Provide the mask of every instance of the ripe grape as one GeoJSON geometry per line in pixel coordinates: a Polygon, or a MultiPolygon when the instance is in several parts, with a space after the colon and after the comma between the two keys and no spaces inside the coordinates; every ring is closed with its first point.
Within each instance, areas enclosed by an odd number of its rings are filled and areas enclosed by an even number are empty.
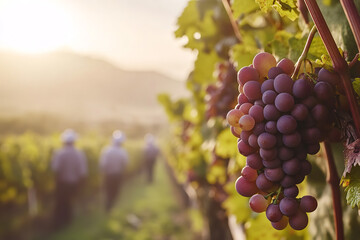
{"type": "Polygon", "coordinates": [[[278,204],[269,204],[267,209],[266,210],[266,217],[272,222],[276,222],[280,221],[283,216],[283,214],[281,212],[278,204]]]}
{"type": "Polygon", "coordinates": [[[298,195],[299,191],[298,187],[295,185],[292,186],[284,189],[284,195],[285,197],[294,198],[298,195]]]}
{"type": "Polygon", "coordinates": [[[264,132],[258,136],[258,144],[260,148],[269,149],[273,148],[276,144],[276,137],[273,135],[269,133],[264,132]]]}
{"type": "Polygon", "coordinates": [[[247,180],[251,182],[255,182],[258,175],[257,171],[254,169],[248,166],[246,166],[242,169],[241,174],[246,180],[247,180]]]}
{"type": "Polygon", "coordinates": [[[299,205],[297,201],[293,198],[286,197],[280,200],[279,207],[282,214],[289,217],[290,216],[292,216],[296,214],[298,210],[299,205]]]}
{"type": "Polygon", "coordinates": [[[291,60],[287,58],[284,58],[277,63],[277,67],[280,67],[283,71],[285,73],[290,76],[291,76],[295,69],[294,62],[291,60]]]}
{"type": "Polygon", "coordinates": [[[279,74],[274,80],[274,88],[276,92],[281,93],[292,93],[293,85],[293,80],[286,74],[279,74]]]}
{"type": "Polygon", "coordinates": [[[227,121],[231,126],[237,127],[239,126],[239,122],[240,116],[241,118],[244,114],[243,112],[237,109],[233,109],[229,111],[226,117],[227,121]]]}
{"type": "Polygon", "coordinates": [[[255,121],[253,117],[249,115],[243,115],[239,120],[239,124],[240,128],[241,128],[245,131],[249,131],[253,129],[255,125],[255,121]]]}
{"type": "Polygon", "coordinates": [[[279,67],[271,67],[273,68],[269,69],[268,76],[268,78],[273,79],[280,74],[284,73],[284,71],[279,67]]]}
{"type": "Polygon", "coordinates": [[[309,81],[305,78],[300,78],[302,79],[299,79],[294,82],[292,91],[293,95],[297,98],[299,98],[303,99],[309,96],[312,92],[312,86],[311,86],[309,81]]]}
{"type": "Polygon", "coordinates": [[[269,204],[268,200],[265,199],[263,195],[259,194],[255,194],[250,198],[249,203],[250,208],[255,212],[260,213],[266,211],[267,208],[269,204]]]}
{"type": "Polygon", "coordinates": [[[294,98],[288,93],[279,93],[275,99],[275,105],[278,110],[282,112],[286,112],[291,111],[294,106],[294,98]]]}
{"type": "Polygon", "coordinates": [[[263,93],[268,90],[272,90],[275,91],[274,86],[274,80],[272,79],[268,79],[264,81],[261,86],[261,93],[263,93]]]}
{"type": "Polygon", "coordinates": [[[255,100],[261,98],[261,86],[259,82],[257,81],[247,81],[243,87],[243,90],[246,97],[250,100],[255,100]]]}
{"type": "Polygon", "coordinates": [[[301,230],[305,228],[307,226],[308,222],[308,218],[305,212],[304,212],[299,209],[296,214],[290,217],[289,218],[289,224],[293,229],[297,230],[301,230]]]}
{"type": "Polygon", "coordinates": [[[258,105],[254,105],[250,108],[249,113],[249,115],[253,117],[256,123],[259,123],[263,121],[264,119],[263,111],[263,107],[262,107],[258,105]]]}
{"type": "Polygon", "coordinates": [[[269,53],[265,52],[261,52],[256,55],[253,60],[253,65],[255,69],[259,72],[260,78],[260,82],[267,76],[269,69],[276,66],[276,59],[269,53]]]}
{"type": "Polygon", "coordinates": [[[271,222],[272,225],[274,229],[278,230],[282,230],[286,228],[288,224],[289,220],[287,216],[283,216],[280,221],[276,222],[271,222]]]}
{"type": "Polygon", "coordinates": [[[300,209],[305,212],[313,212],[317,207],[317,202],[315,198],[313,196],[307,195],[308,196],[303,196],[300,201],[300,209]]]}
{"type": "Polygon", "coordinates": [[[235,184],[235,187],[238,193],[243,196],[247,197],[251,197],[253,195],[258,192],[258,189],[255,183],[256,182],[251,182],[247,180],[242,176],[240,176],[237,180],[235,184]]]}
{"type": "Polygon", "coordinates": [[[331,72],[324,68],[322,68],[318,73],[318,81],[321,82],[326,82],[334,86],[340,83],[340,79],[339,75],[335,72],[331,72]]]}
{"type": "Polygon", "coordinates": [[[264,108],[263,112],[264,116],[265,119],[269,121],[273,120],[277,120],[280,116],[281,114],[277,108],[276,109],[275,105],[271,104],[267,104],[264,108]]]}
{"type": "Polygon", "coordinates": [[[250,67],[242,67],[238,73],[237,78],[239,84],[243,86],[246,82],[251,81],[258,81],[259,79],[259,75],[258,71],[254,68],[250,67]]]}
{"type": "Polygon", "coordinates": [[[283,134],[289,134],[293,132],[297,129],[297,122],[294,117],[293,117],[290,115],[282,115],[278,120],[276,124],[276,126],[279,132],[283,134]]]}
{"type": "Polygon", "coordinates": [[[276,96],[277,96],[277,93],[275,91],[271,90],[268,90],[264,92],[262,96],[262,100],[264,104],[274,104],[276,96]]]}

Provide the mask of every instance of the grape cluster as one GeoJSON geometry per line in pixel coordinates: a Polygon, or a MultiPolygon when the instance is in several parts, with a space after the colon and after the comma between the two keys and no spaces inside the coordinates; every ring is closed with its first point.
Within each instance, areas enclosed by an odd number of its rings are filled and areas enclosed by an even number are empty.
{"type": "Polygon", "coordinates": [[[338,75],[325,69],[320,69],[314,80],[310,75],[303,74],[295,81],[290,77],[294,70],[294,63],[290,60],[285,58],[277,63],[275,58],[269,53],[264,52],[256,55],[251,66],[241,68],[238,74],[239,91],[238,102],[235,108],[229,111],[227,115],[227,120],[231,127],[232,134],[238,138],[238,149],[241,154],[247,157],[246,164],[236,182],[236,189],[241,196],[251,197],[249,203],[252,210],[256,212],[266,211],[266,215],[274,228],[279,230],[283,229],[289,224],[293,229],[298,230],[304,229],[308,223],[308,218],[306,212],[313,212],[317,206],[317,200],[311,196],[298,197],[299,190],[297,185],[303,181],[306,175],[310,174],[312,167],[307,158],[307,154],[316,154],[320,149],[319,142],[329,138],[336,140],[340,138],[340,130],[334,127],[333,114],[331,110],[335,103],[335,90],[340,81],[338,75]]]}
{"type": "Polygon", "coordinates": [[[231,63],[227,62],[228,63],[222,63],[217,65],[217,68],[215,72],[217,75],[217,80],[216,84],[209,85],[206,90],[207,95],[206,98],[206,115],[207,119],[217,116],[221,116],[225,118],[228,111],[236,105],[238,92],[237,88],[236,75],[236,71],[234,67],[231,63]]]}

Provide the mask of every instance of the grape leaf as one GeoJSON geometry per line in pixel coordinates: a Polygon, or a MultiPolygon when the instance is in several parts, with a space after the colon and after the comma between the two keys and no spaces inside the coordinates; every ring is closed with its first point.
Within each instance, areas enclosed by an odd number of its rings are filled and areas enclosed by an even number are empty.
{"type": "Polygon", "coordinates": [[[214,79],[213,72],[215,68],[215,64],[220,61],[220,60],[217,54],[213,51],[209,53],[201,52],[199,52],[195,63],[193,75],[193,81],[197,83],[209,83],[214,82],[214,79]]]}
{"type": "Polygon", "coordinates": [[[354,90],[359,97],[360,95],[360,78],[355,78],[355,79],[352,83],[352,85],[354,89],[354,90]]]}
{"type": "Polygon", "coordinates": [[[231,50],[230,55],[231,58],[234,63],[234,64],[238,71],[241,67],[250,65],[252,62],[253,58],[256,54],[258,51],[259,50],[255,47],[250,45],[240,44],[236,44],[238,45],[234,45],[231,50]]]}
{"type": "Polygon", "coordinates": [[[351,174],[347,174],[346,178],[349,179],[350,179],[349,185],[345,188],[346,193],[347,192],[346,196],[347,204],[351,206],[352,208],[357,207],[359,208],[360,206],[360,167],[354,167],[350,173],[351,174]]]}
{"type": "Polygon", "coordinates": [[[345,168],[343,174],[344,178],[348,172],[349,173],[350,173],[353,167],[357,165],[359,165],[360,167],[360,139],[357,139],[357,140],[350,144],[346,146],[344,153],[345,157],[345,168]]]}
{"type": "Polygon", "coordinates": [[[261,10],[264,12],[268,12],[270,9],[274,8],[282,17],[286,16],[287,17],[291,20],[293,21],[297,19],[299,15],[299,13],[296,6],[296,0],[255,0],[259,5],[261,10]]]}
{"type": "Polygon", "coordinates": [[[258,9],[258,5],[256,4],[254,0],[234,0],[232,4],[233,15],[235,19],[239,18],[241,14],[248,13],[258,9]]]}
{"type": "Polygon", "coordinates": [[[223,158],[228,158],[238,155],[236,139],[231,133],[230,129],[228,128],[226,128],[219,134],[216,140],[216,155],[217,155],[223,158]]]}

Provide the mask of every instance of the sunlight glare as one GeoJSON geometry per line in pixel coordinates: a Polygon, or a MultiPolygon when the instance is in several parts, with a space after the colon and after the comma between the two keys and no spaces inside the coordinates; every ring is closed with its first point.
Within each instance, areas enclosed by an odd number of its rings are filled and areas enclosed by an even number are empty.
{"type": "Polygon", "coordinates": [[[3,5],[0,10],[0,41],[1,45],[8,49],[26,53],[40,53],[55,50],[61,47],[65,47],[71,38],[72,32],[70,17],[63,9],[49,1],[23,1],[25,0],[16,1],[12,0],[3,5]]]}

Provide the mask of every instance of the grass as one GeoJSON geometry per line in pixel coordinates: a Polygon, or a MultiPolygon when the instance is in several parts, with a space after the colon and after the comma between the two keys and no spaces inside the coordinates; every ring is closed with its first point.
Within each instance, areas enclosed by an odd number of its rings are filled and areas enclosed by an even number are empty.
{"type": "Polygon", "coordinates": [[[133,239],[138,240],[171,240],[192,239],[191,231],[189,229],[188,217],[176,198],[172,186],[162,162],[158,162],[155,171],[155,181],[151,184],[146,183],[145,176],[141,175],[136,176],[124,184],[119,197],[113,209],[108,213],[104,212],[101,199],[96,196],[91,206],[87,211],[82,210],[77,212],[76,216],[72,223],[66,228],[39,238],[33,240],[76,240],[129,240],[133,239]]]}

